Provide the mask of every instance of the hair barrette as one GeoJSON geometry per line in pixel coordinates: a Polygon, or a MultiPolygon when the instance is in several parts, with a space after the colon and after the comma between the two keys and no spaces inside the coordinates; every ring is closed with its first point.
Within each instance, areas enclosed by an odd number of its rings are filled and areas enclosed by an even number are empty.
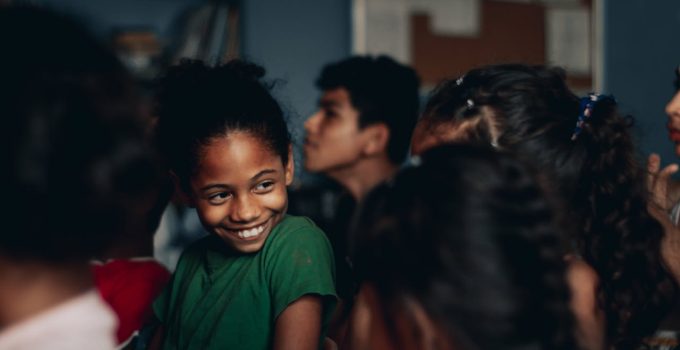
{"type": "Polygon", "coordinates": [[[610,99],[614,100],[613,96],[593,93],[591,92],[587,96],[580,98],[579,109],[579,114],[577,118],[576,124],[573,134],[572,132],[571,140],[574,141],[579,135],[582,132],[585,121],[591,117],[593,109],[597,102],[606,99],[610,99]]]}
{"type": "Polygon", "coordinates": [[[415,155],[415,156],[410,157],[408,163],[409,166],[416,167],[420,166],[422,164],[422,160],[420,156],[415,155]]]}
{"type": "Polygon", "coordinates": [[[471,99],[467,99],[466,102],[466,106],[468,110],[470,110],[474,108],[475,104],[473,100],[471,99]]]}

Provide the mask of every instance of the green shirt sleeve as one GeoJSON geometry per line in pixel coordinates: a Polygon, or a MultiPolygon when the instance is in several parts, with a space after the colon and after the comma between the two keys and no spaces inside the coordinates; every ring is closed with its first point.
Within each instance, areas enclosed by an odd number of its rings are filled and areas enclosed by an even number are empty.
{"type": "Polygon", "coordinates": [[[276,238],[268,248],[268,256],[266,268],[275,320],[289,304],[307,294],[314,294],[322,297],[324,308],[322,318],[326,324],[332,313],[337,299],[334,286],[335,270],[332,249],[324,233],[307,218],[295,217],[290,217],[280,224],[286,224],[278,234],[276,238]]]}
{"type": "Polygon", "coordinates": [[[176,298],[177,289],[182,287],[182,284],[186,284],[191,280],[191,276],[187,276],[187,270],[191,266],[196,265],[199,256],[200,249],[204,247],[207,240],[204,238],[189,246],[181,255],[176,266],[176,268],[169,281],[159,296],[155,300],[152,305],[153,311],[158,320],[165,325],[170,310],[178,301],[176,298]]]}
{"type": "Polygon", "coordinates": [[[171,287],[173,283],[174,275],[166,286],[161,293],[155,300],[152,305],[153,310],[156,317],[160,322],[161,324],[165,322],[165,318],[171,287]]]}

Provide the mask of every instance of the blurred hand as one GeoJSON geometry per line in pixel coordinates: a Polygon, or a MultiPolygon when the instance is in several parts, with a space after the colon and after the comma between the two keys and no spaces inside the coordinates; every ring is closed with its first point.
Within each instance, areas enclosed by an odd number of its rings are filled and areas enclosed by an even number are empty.
{"type": "Polygon", "coordinates": [[[664,230],[664,237],[661,243],[661,253],[664,263],[677,282],[680,283],[680,229],[674,225],[669,216],[669,212],[677,199],[670,193],[671,175],[679,170],[677,164],[671,164],[660,171],[660,158],[656,153],[649,156],[647,166],[648,170],[647,185],[650,192],[650,201],[648,204],[648,211],[662,226],[664,230]]]}
{"type": "Polygon", "coordinates": [[[654,215],[664,228],[664,236],[661,243],[661,253],[663,261],[669,271],[673,276],[677,283],[680,284],[680,229],[673,224],[667,214],[661,215],[658,214],[654,215]]]}
{"type": "Polygon", "coordinates": [[[658,210],[663,211],[667,215],[680,197],[680,188],[679,184],[671,179],[671,176],[678,171],[678,164],[671,164],[660,170],[660,158],[658,154],[653,153],[648,157],[647,168],[648,172],[647,177],[647,187],[650,194],[650,204],[656,206],[658,210]]]}

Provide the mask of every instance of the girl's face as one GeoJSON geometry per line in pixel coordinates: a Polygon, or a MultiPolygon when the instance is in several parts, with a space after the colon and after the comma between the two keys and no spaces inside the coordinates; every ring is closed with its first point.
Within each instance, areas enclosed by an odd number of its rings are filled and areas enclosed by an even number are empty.
{"type": "Polygon", "coordinates": [[[286,188],[293,180],[293,162],[291,152],[286,166],[284,166],[280,156],[271,150],[256,137],[244,132],[231,132],[226,136],[215,139],[203,148],[197,171],[190,181],[192,203],[196,208],[202,224],[210,232],[218,236],[236,251],[244,253],[253,253],[260,250],[271,231],[283,218],[287,208],[287,193],[286,188]]]}

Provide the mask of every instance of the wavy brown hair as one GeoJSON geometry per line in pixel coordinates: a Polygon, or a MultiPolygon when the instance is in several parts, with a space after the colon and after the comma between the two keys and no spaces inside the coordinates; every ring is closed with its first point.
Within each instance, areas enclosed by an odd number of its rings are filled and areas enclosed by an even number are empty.
{"type": "Polygon", "coordinates": [[[462,80],[444,82],[435,91],[426,108],[422,121],[432,125],[455,123],[476,118],[481,121],[465,135],[471,141],[496,144],[500,148],[517,153],[540,169],[548,187],[562,200],[564,226],[571,227],[573,244],[576,252],[597,271],[600,279],[598,300],[607,317],[606,337],[613,349],[635,349],[644,337],[651,334],[665,315],[677,293],[677,286],[661,261],[660,248],[663,231],[660,225],[646,210],[647,202],[643,171],[637,161],[631,134],[632,118],[619,115],[613,98],[604,98],[595,104],[580,133],[574,139],[574,132],[579,110],[579,98],[566,86],[564,70],[556,68],[512,64],[485,67],[468,72],[462,80]]]}

